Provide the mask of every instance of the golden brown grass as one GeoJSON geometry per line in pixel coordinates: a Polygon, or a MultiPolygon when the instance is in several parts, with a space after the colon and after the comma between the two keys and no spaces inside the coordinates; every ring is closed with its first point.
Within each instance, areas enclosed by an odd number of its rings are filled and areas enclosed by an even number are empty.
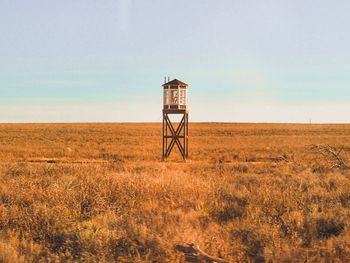
{"type": "Polygon", "coordinates": [[[337,149],[345,148],[341,157],[347,160],[346,154],[350,151],[350,125],[283,125],[261,124],[190,124],[190,159],[184,164],[176,153],[169,162],[161,162],[161,124],[32,124],[28,125],[0,125],[0,262],[59,262],[74,261],[97,262],[182,262],[184,256],[174,250],[175,244],[194,243],[213,256],[221,257],[233,262],[295,262],[350,261],[350,233],[349,228],[350,204],[350,173],[348,169],[331,168],[331,158],[312,149],[309,145],[330,145],[337,149]]]}

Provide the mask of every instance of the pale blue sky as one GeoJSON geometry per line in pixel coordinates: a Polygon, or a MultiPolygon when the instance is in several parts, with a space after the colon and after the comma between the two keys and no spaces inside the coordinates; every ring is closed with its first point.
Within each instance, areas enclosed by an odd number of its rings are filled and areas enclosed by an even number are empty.
{"type": "Polygon", "coordinates": [[[0,0],[0,122],[54,122],[77,121],[161,121],[162,86],[165,75],[190,83],[190,117],[194,121],[308,122],[310,118],[315,122],[350,122],[350,2],[343,0],[332,1],[318,0],[163,0],[73,0],[0,0]]]}

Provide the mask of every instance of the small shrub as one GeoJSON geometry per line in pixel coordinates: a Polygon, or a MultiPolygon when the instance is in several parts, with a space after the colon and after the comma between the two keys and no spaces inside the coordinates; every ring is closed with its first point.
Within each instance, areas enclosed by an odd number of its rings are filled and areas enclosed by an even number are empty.
{"type": "Polygon", "coordinates": [[[232,169],[232,172],[237,173],[247,173],[249,169],[248,166],[242,165],[236,165],[238,166],[234,166],[232,169]]]}
{"type": "Polygon", "coordinates": [[[227,194],[223,192],[220,192],[216,198],[213,200],[217,200],[212,204],[210,211],[210,216],[220,223],[226,223],[232,220],[239,218],[243,218],[246,214],[246,207],[248,204],[248,202],[246,198],[241,198],[237,197],[234,195],[227,194]]]}
{"type": "Polygon", "coordinates": [[[159,243],[159,242],[153,239],[149,240],[143,240],[139,238],[135,237],[122,237],[112,242],[111,250],[114,258],[116,262],[124,262],[123,260],[131,258],[135,260],[139,260],[143,261],[147,259],[153,262],[166,262],[167,256],[166,258],[166,253],[159,243]]]}
{"type": "Polygon", "coordinates": [[[243,230],[238,230],[233,232],[233,239],[239,239],[242,244],[243,244],[245,248],[244,253],[253,260],[253,262],[260,263],[265,262],[264,253],[265,244],[255,231],[247,229],[241,229],[243,230]]]}
{"type": "Polygon", "coordinates": [[[345,225],[343,222],[337,222],[336,220],[332,219],[325,219],[323,218],[316,220],[316,222],[317,238],[328,238],[332,236],[337,236],[341,234],[344,229],[345,225]]]}
{"type": "Polygon", "coordinates": [[[235,206],[226,206],[214,212],[212,215],[217,221],[221,223],[225,223],[229,221],[237,218],[241,218],[243,217],[245,213],[244,209],[241,208],[243,207],[235,206]]]}
{"type": "Polygon", "coordinates": [[[350,203],[350,193],[347,192],[345,193],[340,194],[339,199],[342,206],[342,207],[346,208],[349,207],[350,203]]]}

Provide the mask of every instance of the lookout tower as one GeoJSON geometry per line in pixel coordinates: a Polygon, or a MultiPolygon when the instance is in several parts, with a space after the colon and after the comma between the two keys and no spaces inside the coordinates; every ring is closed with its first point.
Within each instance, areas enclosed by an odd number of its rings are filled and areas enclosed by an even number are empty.
{"type": "Polygon", "coordinates": [[[179,150],[181,155],[185,161],[188,156],[188,85],[185,83],[176,79],[163,84],[163,146],[162,159],[165,160],[168,158],[174,147],[176,143],[176,145],[179,150]],[[174,114],[180,115],[181,120],[176,129],[171,121],[169,116],[174,114]]]}

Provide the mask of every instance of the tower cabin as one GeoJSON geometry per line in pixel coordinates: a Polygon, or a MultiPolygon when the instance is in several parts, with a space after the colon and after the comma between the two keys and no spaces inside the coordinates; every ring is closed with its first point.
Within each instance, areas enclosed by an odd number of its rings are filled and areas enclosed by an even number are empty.
{"type": "Polygon", "coordinates": [[[163,97],[164,99],[164,105],[163,110],[168,111],[168,112],[181,110],[186,111],[188,110],[188,85],[180,80],[175,79],[171,81],[164,84],[163,83],[164,93],[163,97]]]}

